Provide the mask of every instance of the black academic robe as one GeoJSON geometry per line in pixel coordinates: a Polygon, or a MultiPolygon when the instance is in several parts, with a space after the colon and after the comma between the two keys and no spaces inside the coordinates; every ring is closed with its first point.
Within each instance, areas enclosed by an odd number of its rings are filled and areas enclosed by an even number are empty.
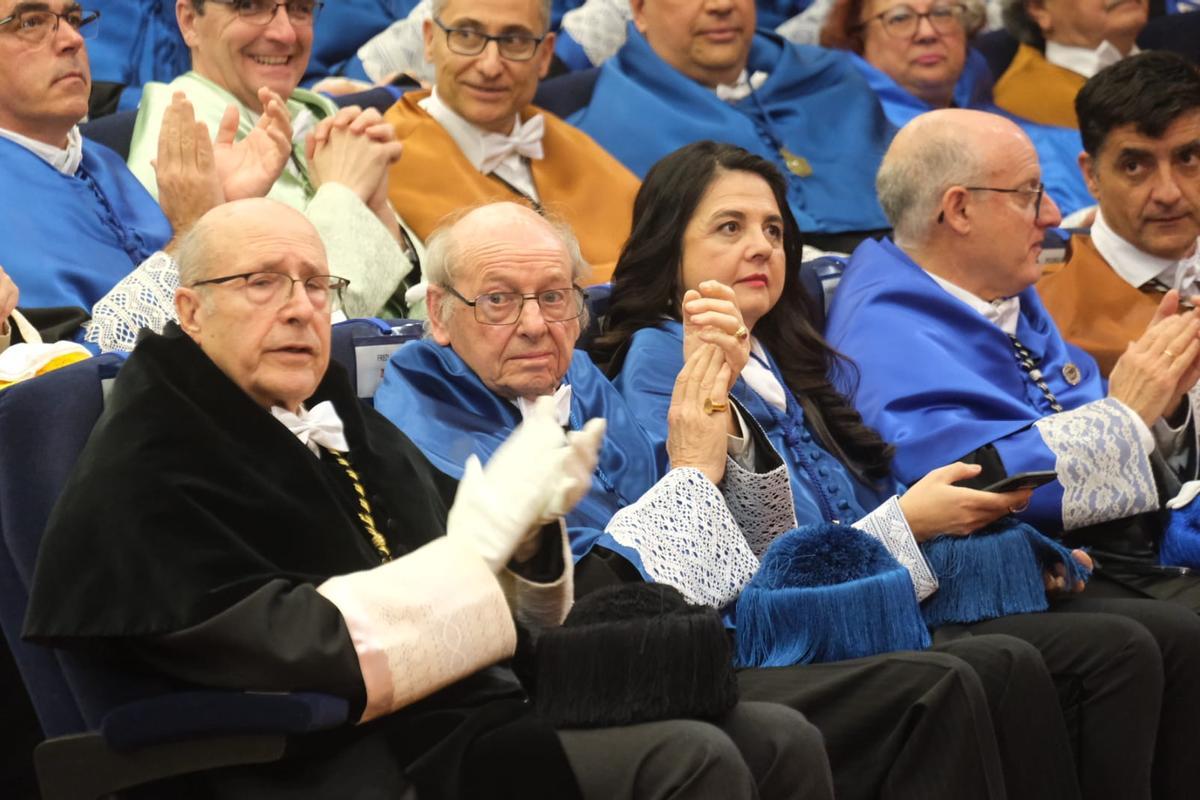
{"type": "MultiPolygon", "coordinates": [[[[169,677],[171,683],[267,691],[307,690],[347,697],[352,721],[361,717],[366,693],[351,637],[337,608],[315,590],[331,576],[372,568],[381,560],[357,520],[350,481],[334,463],[316,458],[298,439],[223,374],[192,341],[173,326],[166,336],[147,336],[129,358],[51,517],[40,551],[25,628],[26,638],[58,646],[92,645],[106,655],[169,677]]],[[[294,764],[228,770],[210,777],[216,789],[261,798],[302,776],[306,796],[393,796],[386,787],[414,783],[423,797],[575,795],[574,781],[553,731],[528,714],[521,687],[508,669],[492,666],[404,709],[361,726],[303,738],[294,764]],[[489,742],[507,748],[503,759],[490,752],[489,742]],[[522,758],[536,759],[538,770],[521,769],[522,758]]],[[[455,484],[429,465],[418,449],[390,422],[359,404],[341,367],[333,363],[308,405],[330,399],[344,420],[350,460],[362,478],[379,529],[397,559],[442,535],[455,484]]]]}

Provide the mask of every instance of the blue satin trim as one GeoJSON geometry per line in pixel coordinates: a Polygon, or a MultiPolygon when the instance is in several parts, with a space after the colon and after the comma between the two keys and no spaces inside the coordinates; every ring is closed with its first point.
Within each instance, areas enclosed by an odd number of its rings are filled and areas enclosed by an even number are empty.
{"type": "Polygon", "coordinates": [[[65,176],[32,152],[8,139],[0,139],[0,215],[9,234],[0,238],[0,263],[20,288],[21,304],[28,307],[77,306],[89,310],[111,287],[171,238],[171,228],[157,203],[112,150],[89,140],[84,142],[82,163],[74,176],[65,176]]]}
{"type": "MultiPolygon", "coordinates": [[[[803,411],[788,390],[788,412],[782,413],[771,407],[739,377],[732,391],[734,396],[762,427],[772,445],[788,465],[798,526],[836,521],[846,524],[856,521],[876,507],[900,487],[893,485],[882,491],[860,484],[841,463],[820,445],[805,421],[803,411]]],[[[641,329],[634,335],[621,372],[613,381],[644,430],[649,432],[660,452],[664,454],[667,431],[667,413],[675,377],[683,365],[683,326],[675,321],[662,321],[657,327],[641,329]]],[[[769,359],[769,366],[783,383],[773,359],[769,359]]]]}
{"type": "Polygon", "coordinates": [[[731,105],[719,99],[712,90],[684,76],[661,59],[631,24],[625,46],[602,66],[589,105],[568,118],[640,177],[659,159],[686,144],[705,139],[734,143],[773,162],[789,180],[788,201],[802,230],[828,232],[881,229],[889,226],[875,198],[874,177],[887,143],[894,131],[874,96],[845,53],[813,47],[791,45],[769,31],[757,31],[746,69],[770,74],[765,83],[748,97],[731,105]],[[810,161],[814,174],[800,179],[789,172],[778,149],[785,147],[810,161]]]}
{"type": "MultiPolygon", "coordinates": [[[[854,401],[865,420],[898,449],[893,468],[899,479],[910,483],[934,468],[948,463],[990,443],[995,444],[1008,472],[1054,468],[1055,458],[1031,425],[1052,412],[1043,394],[1017,365],[1009,337],[993,323],[944,290],[890,239],[862,243],[851,257],[833,300],[825,335],[835,348],[858,364],[860,375],[854,401]]],[[[1080,349],[1064,341],[1032,286],[1020,294],[1021,310],[1016,337],[1038,358],[1050,389],[1068,411],[1105,396],[1105,389],[1095,361],[1080,349]],[[1074,387],[1066,381],[1062,370],[1069,361],[1078,367],[1082,379],[1074,387]]],[[[1021,517],[1045,530],[1061,527],[1061,485],[1054,481],[1035,491],[1030,509],[1021,517]]]]}
{"type": "MultiPolygon", "coordinates": [[[[467,457],[474,452],[484,464],[522,419],[515,404],[491,392],[453,349],[425,340],[403,346],[392,355],[375,396],[375,408],[405,432],[439,470],[455,478],[461,477],[467,457]]],[[[613,387],[583,351],[576,351],[564,381],[572,386],[571,427],[577,429],[590,418],[603,417],[609,423],[591,490],[567,517],[572,547],[577,560],[598,543],[625,556],[642,572],[641,563],[635,552],[618,544],[602,531],[617,510],[639,499],[665,472],[665,460],[657,459],[653,445],[638,425],[613,387]]]]}
{"type": "MultiPolygon", "coordinates": [[[[1076,161],[1083,148],[1078,130],[1035,123],[1013,115],[996,106],[992,99],[992,79],[985,60],[977,50],[970,47],[962,75],[955,86],[954,103],[957,107],[984,111],[1004,116],[1016,123],[1029,136],[1037,151],[1042,171],[1042,180],[1051,196],[1064,215],[1095,204],[1076,161]]],[[[930,106],[904,89],[889,76],[859,56],[853,55],[854,64],[877,95],[890,121],[899,128],[919,115],[932,110],[930,106]]]]}

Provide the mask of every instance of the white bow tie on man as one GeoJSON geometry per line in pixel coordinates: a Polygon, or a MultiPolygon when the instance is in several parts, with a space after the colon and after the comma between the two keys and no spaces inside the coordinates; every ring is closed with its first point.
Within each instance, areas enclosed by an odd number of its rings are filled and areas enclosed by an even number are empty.
{"type": "Polygon", "coordinates": [[[322,401],[307,411],[301,406],[299,414],[294,414],[278,406],[274,406],[270,410],[272,415],[288,428],[297,438],[315,454],[319,456],[321,446],[336,452],[346,452],[349,448],[344,433],[343,423],[330,401],[322,401]]]}
{"type": "Polygon", "coordinates": [[[494,133],[485,133],[482,138],[483,155],[480,165],[480,172],[486,175],[491,173],[513,154],[532,159],[542,159],[544,154],[542,143],[544,132],[544,120],[542,115],[538,114],[516,127],[515,131],[510,135],[494,133]]]}

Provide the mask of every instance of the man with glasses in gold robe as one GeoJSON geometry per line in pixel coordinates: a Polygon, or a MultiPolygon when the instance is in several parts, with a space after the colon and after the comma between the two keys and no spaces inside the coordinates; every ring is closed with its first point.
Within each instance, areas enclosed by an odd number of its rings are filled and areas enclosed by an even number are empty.
{"type": "MultiPolygon", "coordinates": [[[[573,227],[592,270],[585,283],[607,281],[628,231],[633,199],[639,185],[634,175],[583,133],[531,104],[539,79],[546,75],[554,50],[554,33],[548,32],[551,7],[549,0],[434,1],[432,18],[424,23],[425,58],[435,66],[436,78],[433,91],[409,93],[386,114],[405,150],[392,171],[390,194],[395,209],[422,241],[449,212],[486,202],[516,200],[552,210],[573,227]]],[[[424,284],[409,293],[415,304],[424,297],[424,284]]]]}

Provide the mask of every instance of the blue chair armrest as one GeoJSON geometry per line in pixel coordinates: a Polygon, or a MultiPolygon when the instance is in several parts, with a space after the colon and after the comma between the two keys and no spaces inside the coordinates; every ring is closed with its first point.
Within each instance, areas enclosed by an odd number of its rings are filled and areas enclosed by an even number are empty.
{"type": "Polygon", "coordinates": [[[106,743],[116,751],[127,751],[152,745],[217,735],[260,734],[302,734],[336,727],[348,722],[348,703],[344,698],[324,694],[303,692],[287,693],[264,693],[209,690],[198,690],[167,694],[122,705],[108,712],[101,723],[100,732],[106,743]]]}

